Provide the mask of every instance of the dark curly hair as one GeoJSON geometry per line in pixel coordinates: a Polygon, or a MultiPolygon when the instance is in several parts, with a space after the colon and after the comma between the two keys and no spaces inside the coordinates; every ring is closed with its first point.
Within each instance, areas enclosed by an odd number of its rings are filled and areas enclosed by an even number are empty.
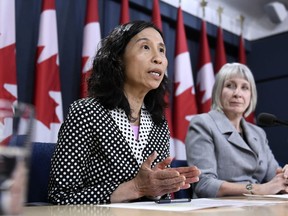
{"type": "MultiPolygon", "coordinates": [[[[144,21],[134,21],[116,27],[110,34],[101,41],[101,47],[97,52],[93,62],[92,72],[88,80],[88,95],[99,100],[99,101],[106,109],[123,108],[130,121],[131,119],[131,109],[128,101],[124,93],[124,85],[125,79],[124,66],[122,58],[125,49],[131,38],[146,28],[153,28],[158,31],[163,39],[163,34],[153,23],[144,21]]],[[[164,109],[168,106],[164,99],[164,95],[168,89],[168,78],[165,74],[164,77],[158,88],[150,91],[145,95],[144,102],[145,108],[149,111],[155,124],[161,124],[164,120],[164,109]]]]}

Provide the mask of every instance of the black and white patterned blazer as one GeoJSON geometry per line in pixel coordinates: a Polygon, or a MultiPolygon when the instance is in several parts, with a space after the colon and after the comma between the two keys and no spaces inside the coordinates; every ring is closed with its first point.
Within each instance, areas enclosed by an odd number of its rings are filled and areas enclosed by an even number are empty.
{"type": "Polygon", "coordinates": [[[48,198],[51,203],[58,204],[95,204],[110,203],[110,196],[119,185],[134,178],[138,172],[141,164],[151,154],[157,150],[158,156],[154,162],[153,166],[169,156],[169,140],[170,136],[166,120],[160,127],[154,124],[150,115],[145,108],[141,108],[141,115],[139,133],[139,141],[135,140],[133,131],[123,109],[107,110],[95,99],[91,98],[86,98],[74,102],[70,107],[68,115],[59,132],[56,149],[52,159],[52,166],[50,175],[49,190],[48,198]]]}

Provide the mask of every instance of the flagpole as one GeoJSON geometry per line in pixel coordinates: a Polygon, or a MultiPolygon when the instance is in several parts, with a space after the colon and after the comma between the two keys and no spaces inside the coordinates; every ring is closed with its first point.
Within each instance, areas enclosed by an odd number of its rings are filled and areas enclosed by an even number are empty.
{"type": "Polygon", "coordinates": [[[241,36],[243,33],[243,26],[245,18],[243,15],[240,15],[240,22],[241,36]]]}
{"type": "Polygon", "coordinates": [[[223,7],[219,6],[217,10],[217,11],[219,18],[219,25],[220,27],[222,23],[222,19],[223,7]]]}
{"type": "Polygon", "coordinates": [[[202,0],[200,4],[202,8],[203,12],[203,20],[205,17],[205,7],[206,7],[208,2],[204,0],[202,0]]]}

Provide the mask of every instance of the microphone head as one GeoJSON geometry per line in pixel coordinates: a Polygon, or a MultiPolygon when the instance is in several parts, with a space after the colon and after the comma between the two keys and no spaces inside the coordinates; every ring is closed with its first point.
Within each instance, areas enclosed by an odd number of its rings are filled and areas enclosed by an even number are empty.
{"type": "Polygon", "coordinates": [[[275,126],[277,123],[277,119],[275,115],[267,113],[260,113],[257,118],[257,124],[263,126],[275,126]]]}

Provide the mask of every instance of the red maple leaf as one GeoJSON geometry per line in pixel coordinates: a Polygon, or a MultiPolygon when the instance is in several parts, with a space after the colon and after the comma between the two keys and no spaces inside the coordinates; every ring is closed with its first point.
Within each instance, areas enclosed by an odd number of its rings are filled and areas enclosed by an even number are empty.
{"type": "Polygon", "coordinates": [[[201,113],[205,113],[210,111],[211,107],[211,98],[210,98],[203,103],[202,102],[204,96],[206,92],[205,90],[201,91],[200,88],[200,84],[197,84],[197,88],[195,89],[199,90],[197,92],[197,100],[198,112],[201,113]]]}
{"type": "MultiPolygon", "coordinates": [[[[16,63],[15,48],[15,44],[11,44],[13,45],[10,45],[0,49],[0,99],[2,99],[9,100],[11,104],[7,107],[7,102],[2,102],[1,104],[1,108],[0,108],[2,113],[7,113],[7,108],[9,108],[11,109],[11,105],[17,98],[8,91],[7,90],[4,86],[6,84],[16,85],[17,82],[16,77],[16,63]]],[[[4,123],[4,119],[6,114],[2,116],[0,114],[0,121],[3,125],[4,123]]]]}
{"type": "Polygon", "coordinates": [[[4,88],[4,84],[11,84],[16,85],[17,82],[16,77],[16,67],[15,44],[11,44],[13,45],[10,45],[0,49],[0,98],[3,99],[7,99],[13,102],[18,98],[14,96],[4,88]]]}
{"type": "MultiPolygon", "coordinates": [[[[44,61],[40,63],[36,64],[35,87],[35,96],[34,101],[36,112],[36,119],[42,122],[46,127],[50,128],[50,123],[61,123],[56,114],[56,107],[58,104],[53,100],[49,94],[50,91],[56,91],[60,92],[60,87],[59,68],[56,63],[57,55],[53,55],[44,61]]],[[[37,52],[39,57],[39,55],[44,48],[39,46],[37,52]]]]}
{"type": "MultiPolygon", "coordinates": [[[[189,124],[189,119],[186,117],[197,114],[197,107],[195,97],[191,92],[192,92],[192,87],[189,88],[184,91],[184,92],[177,96],[174,96],[173,107],[173,126],[174,134],[173,132],[174,137],[180,140],[184,143],[185,143],[185,139],[187,131],[189,124]]],[[[177,89],[179,83],[175,83],[174,89],[177,89]]]]}

